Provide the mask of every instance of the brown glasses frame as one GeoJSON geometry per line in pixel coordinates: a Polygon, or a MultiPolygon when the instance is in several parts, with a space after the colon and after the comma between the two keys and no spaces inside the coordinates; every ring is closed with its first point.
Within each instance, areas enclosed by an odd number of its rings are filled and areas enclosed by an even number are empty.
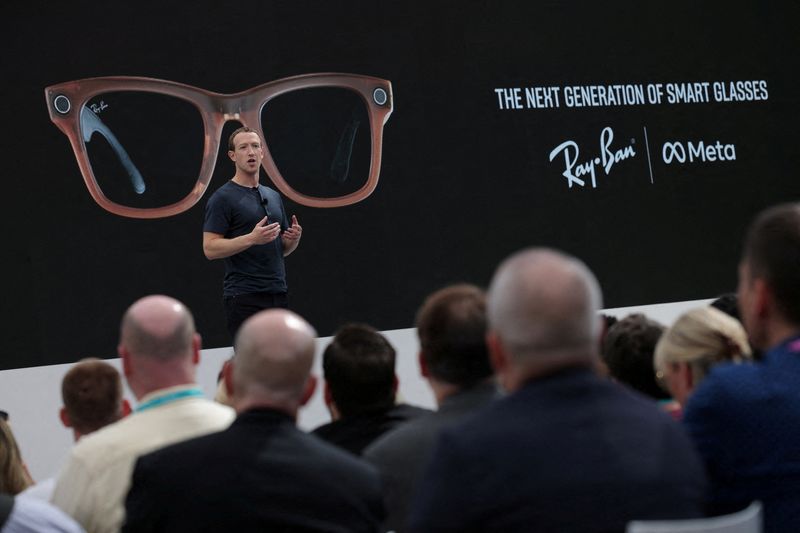
{"type": "Polygon", "coordinates": [[[92,197],[102,208],[117,215],[136,218],[161,218],[184,212],[196,204],[206,191],[214,170],[224,125],[229,121],[236,121],[257,131],[265,139],[261,126],[260,115],[263,106],[273,98],[287,92],[302,89],[321,87],[335,87],[351,89],[360,95],[368,110],[371,134],[371,158],[369,175],[366,183],[358,190],[340,197],[323,198],[306,195],[294,190],[281,175],[265,142],[262,166],[274,184],[285,196],[301,205],[322,208],[339,207],[356,203],[368,197],[376,188],[380,172],[383,128],[393,110],[392,86],[390,81],[361,75],[333,73],[317,73],[296,76],[266,83],[244,91],[232,94],[222,94],[175,82],[150,78],[120,76],[84,79],[50,86],[44,90],[51,120],[69,139],[85,183],[92,197]],[[202,164],[197,182],[189,194],[181,200],[170,205],[154,208],[138,208],[121,205],[108,199],[100,188],[89,161],[86,146],[82,139],[80,114],[83,107],[93,96],[114,91],[137,91],[171,95],[193,104],[200,112],[205,128],[205,143],[202,164]]]}

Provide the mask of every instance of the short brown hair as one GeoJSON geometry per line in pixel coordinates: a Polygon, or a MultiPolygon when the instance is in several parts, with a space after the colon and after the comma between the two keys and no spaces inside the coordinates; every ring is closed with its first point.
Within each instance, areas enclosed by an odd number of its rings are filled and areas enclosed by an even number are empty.
{"type": "Polygon", "coordinates": [[[72,367],[62,379],[62,399],[73,428],[83,434],[88,434],[120,419],[122,414],[121,404],[122,400],[122,385],[119,373],[113,366],[99,359],[90,358],[82,360],[72,367]]]}
{"type": "Polygon", "coordinates": [[[655,348],[665,329],[663,325],[648,318],[639,312],[629,315],[618,321],[607,330],[602,349],[602,356],[612,376],[619,381],[650,397],[658,399],[664,399],[670,397],[657,383],[653,364],[655,348]]]}
{"type": "Polygon", "coordinates": [[[238,134],[243,133],[248,133],[250,132],[255,133],[260,137],[257,131],[251,128],[246,126],[242,126],[234,131],[229,137],[228,142],[228,147],[230,151],[235,151],[234,139],[238,134]]]}
{"type": "Polygon", "coordinates": [[[794,324],[800,324],[800,203],[780,204],[762,212],[750,227],[745,240],[743,258],[748,265],[752,277],[764,278],[774,294],[776,306],[786,320],[794,324]]]}
{"type": "Polygon", "coordinates": [[[439,380],[464,387],[468,387],[492,375],[492,369],[485,340],[487,325],[485,292],[476,286],[465,284],[459,284],[440,289],[429,296],[417,312],[416,323],[422,354],[431,376],[439,380]]]}

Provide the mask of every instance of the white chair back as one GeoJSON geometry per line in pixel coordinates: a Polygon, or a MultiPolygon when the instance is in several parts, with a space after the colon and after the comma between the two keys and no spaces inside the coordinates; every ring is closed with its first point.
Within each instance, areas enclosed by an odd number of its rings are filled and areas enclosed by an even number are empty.
{"type": "Polygon", "coordinates": [[[762,507],[760,502],[756,501],[745,509],[731,514],[721,516],[697,519],[653,521],[632,521],[627,525],[626,533],[762,533],[762,507]]]}

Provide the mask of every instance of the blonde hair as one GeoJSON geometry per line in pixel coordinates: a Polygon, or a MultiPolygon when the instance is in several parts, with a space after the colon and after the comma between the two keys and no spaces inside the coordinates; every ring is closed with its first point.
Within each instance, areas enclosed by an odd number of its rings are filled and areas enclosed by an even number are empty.
{"type": "Polygon", "coordinates": [[[15,495],[21,492],[33,483],[22,461],[18,446],[9,426],[4,420],[0,419],[0,493],[6,493],[15,495]]]}
{"type": "Polygon", "coordinates": [[[657,373],[663,374],[665,368],[668,364],[681,362],[689,364],[692,370],[695,386],[706,376],[712,366],[720,362],[740,362],[753,357],[745,330],[739,321],[711,306],[707,306],[690,310],[679,317],[675,322],[662,336],[656,346],[654,356],[654,366],[657,373]]]}

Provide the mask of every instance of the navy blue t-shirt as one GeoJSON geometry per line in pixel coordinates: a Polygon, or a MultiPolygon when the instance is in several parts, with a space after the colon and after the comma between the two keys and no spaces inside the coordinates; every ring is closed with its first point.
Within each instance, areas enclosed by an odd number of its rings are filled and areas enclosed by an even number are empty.
{"type": "MultiPolygon", "coordinates": [[[[283,232],[288,228],[288,222],[280,196],[277,192],[263,185],[254,188],[242,186],[232,181],[229,181],[212,194],[206,206],[203,231],[219,234],[229,239],[250,233],[258,222],[266,215],[269,223],[279,222],[283,232]]],[[[261,245],[255,245],[239,253],[224,259],[225,273],[223,288],[223,296],[230,296],[259,292],[278,293],[287,293],[282,241],[280,237],[271,242],[261,245]]]]}

